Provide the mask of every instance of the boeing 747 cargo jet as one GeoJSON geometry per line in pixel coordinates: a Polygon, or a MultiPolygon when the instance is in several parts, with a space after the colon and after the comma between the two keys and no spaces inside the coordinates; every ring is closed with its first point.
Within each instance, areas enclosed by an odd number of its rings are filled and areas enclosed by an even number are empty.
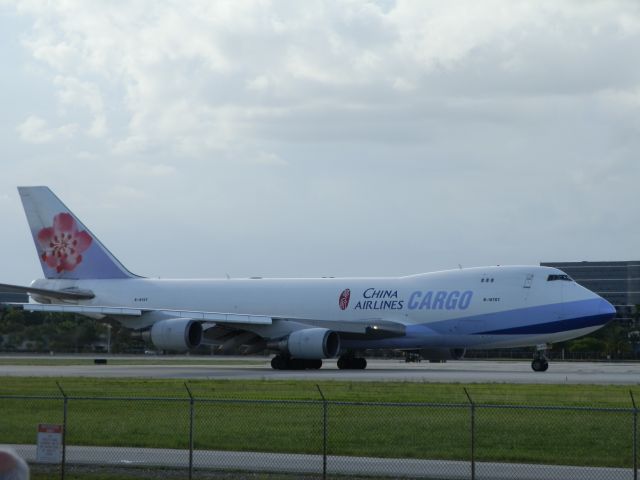
{"type": "Polygon", "coordinates": [[[0,291],[27,292],[36,303],[13,304],[28,311],[55,312],[73,312],[97,319],[112,318],[129,328],[144,332],[159,350],[186,351],[204,344],[217,345],[222,353],[240,352],[246,354],[265,351],[276,353],[271,362],[273,369],[318,369],[324,359],[337,357],[339,369],[365,369],[367,361],[359,354],[367,349],[394,349],[419,353],[430,359],[460,358],[469,349],[538,346],[531,365],[534,371],[546,371],[549,365],[544,353],[549,344],[585,335],[602,327],[615,315],[615,308],[604,299],[579,285],[559,269],[536,266],[499,266],[461,269],[398,277],[267,279],[202,279],[180,280],[144,278],[130,273],[47,187],[18,187],[44,276],[28,286],[0,285],[0,291]]]}

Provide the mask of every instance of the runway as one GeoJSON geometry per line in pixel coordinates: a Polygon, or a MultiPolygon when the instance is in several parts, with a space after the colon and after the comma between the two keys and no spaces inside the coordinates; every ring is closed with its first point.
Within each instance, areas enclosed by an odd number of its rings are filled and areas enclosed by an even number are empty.
{"type": "MultiPolygon", "coordinates": [[[[0,376],[108,377],[200,379],[255,379],[381,381],[471,383],[569,384],[640,385],[640,363],[551,362],[548,372],[532,372],[529,361],[484,361],[472,360],[450,361],[446,363],[407,363],[397,359],[391,360],[369,359],[367,370],[338,370],[335,360],[325,360],[322,370],[292,371],[272,370],[266,357],[204,357],[201,361],[195,357],[107,357],[107,365],[93,365],[93,357],[55,357],[55,362],[67,359],[84,359],[85,364],[60,365],[56,364],[30,365],[10,364],[10,358],[27,358],[1,356],[0,376]],[[114,364],[125,360],[128,364],[114,364]],[[247,364],[237,364],[240,360],[247,364]]],[[[42,356],[29,358],[48,359],[42,356]]]]}

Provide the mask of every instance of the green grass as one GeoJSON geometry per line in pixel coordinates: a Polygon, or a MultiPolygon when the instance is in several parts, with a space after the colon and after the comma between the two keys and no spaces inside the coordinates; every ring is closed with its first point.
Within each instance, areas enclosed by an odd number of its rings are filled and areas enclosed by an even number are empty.
{"type": "MultiPolygon", "coordinates": [[[[264,380],[205,380],[188,380],[188,385],[195,397],[210,399],[230,399],[261,400],[268,399],[317,400],[321,398],[316,385],[320,386],[327,399],[334,401],[446,403],[469,403],[464,392],[465,387],[475,403],[506,405],[541,405],[631,408],[630,390],[634,392],[637,401],[640,405],[640,386],[594,385],[567,385],[479,384],[464,385],[453,383],[330,381],[264,380]]],[[[57,380],[51,377],[0,377],[0,395],[46,395],[59,396],[58,381],[68,396],[115,397],[153,397],[188,398],[184,379],[142,379],[120,378],[66,377],[57,380]]]]}
{"type": "MultiPolygon", "coordinates": [[[[475,384],[466,387],[476,404],[476,452],[478,461],[496,461],[631,467],[632,414],[627,411],[596,412],[573,408],[569,410],[513,409],[509,405],[620,408],[631,408],[629,388],[620,386],[475,384]]],[[[330,454],[409,458],[468,460],[470,452],[470,410],[462,384],[327,381],[320,384],[324,395],[332,402],[328,406],[328,448],[330,454]],[[442,407],[433,403],[453,403],[442,407]]],[[[195,449],[206,449],[314,453],[322,452],[322,427],[323,409],[315,381],[195,380],[187,383],[196,398],[194,422],[195,449]],[[259,403],[263,400],[279,400],[272,403],[259,403]]],[[[188,448],[189,402],[184,384],[181,380],[66,378],[59,381],[67,395],[79,397],[134,397],[134,400],[99,400],[71,399],[68,403],[67,442],[73,445],[102,445],[165,448],[188,448]],[[160,397],[160,400],[148,400],[144,397],[160,397]]],[[[0,443],[34,443],[36,423],[62,423],[62,400],[10,399],[0,397],[0,443]]],[[[60,395],[54,381],[50,378],[2,377],[0,395],[60,395]]],[[[640,399],[640,388],[636,386],[633,393],[640,399]]]]}

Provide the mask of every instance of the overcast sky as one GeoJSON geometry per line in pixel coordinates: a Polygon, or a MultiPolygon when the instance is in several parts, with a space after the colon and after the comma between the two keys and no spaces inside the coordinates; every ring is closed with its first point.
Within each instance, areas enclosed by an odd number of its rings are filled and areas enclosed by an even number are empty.
{"type": "Polygon", "coordinates": [[[640,183],[640,9],[639,1],[402,1],[267,1],[32,1],[0,2],[0,142],[0,215],[2,219],[0,282],[22,284],[42,275],[15,186],[48,184],[131,271],[146,276],[163,277],[400,275],[465,266],[640,258],[638,187],[640,183]]]}

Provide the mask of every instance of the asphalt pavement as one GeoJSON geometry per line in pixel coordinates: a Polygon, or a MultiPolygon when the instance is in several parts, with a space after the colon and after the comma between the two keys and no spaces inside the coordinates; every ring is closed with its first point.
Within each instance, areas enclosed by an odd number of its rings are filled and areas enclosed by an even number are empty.
{"type": "MultiPolygon", "coordinates": [[[[355,475],[397,478],[421,478],[457,480],[469,479],[471,475],[471,463],[462,461],[426,460],[390,458],[327,456],[327,474],[332,475],[355,475]]],[[[323,460],[322,455],[313,455],[278,453],[195,450],[193,457],[194,469],[207,469],[219,471],[274,472],[297,474],[322,474],[323,460]]],[[[477,480],[628,480],[634,477],[632,469],[482,462],[476,462],[475,471],[477,480]]],[[[189,450],[112,447],[67,446],[66,459],[68,464],[131,467],[158,467],[189,468],[189,450]]],[[[29,462],[34,462],[36,457],[36,445],[11,445],[15,450],[29,462]]]]}
{"type": "MultiPolygon", "coordinates": [[[[403,381],[426,382],[560,384],[592,384],[635,385],[640,384],[640,363],[576,362],[551,361],[548,372],[533,372],[528,361],[487,361],[471,360],[449,361],[445,363],[407,363],[398,359],[387,360],[369,359],[367,370],[338,370],[335,360],[325,360],[321,370],[293,371],[272,370],[267,357],[226,357],[230,363],[219,362],[225,357],[215,357],[215,364],[210,361],[212,357],[203,357],[200,363],[186,365],[181,363],[186,357],[137,356],[116,358],[129,360],[132,364],[118,365],[108,363],[117,357],[101,357],[107,359],[107,364],[63,365],[0,365],[0,376],[110,377],[145,378],[212,379],[303,379],[365,381],[403,381]],[[251,360],[251,364],[239,365],[232,362],[239,360],[251,360]]],[[[192,356],[187,358],[192,362],[199,359],[192,356]]],[[[11,358],[3,355],[0,359],[11,358]]],[[[54,357],[59,358],[79,358],[75,357],[54,357]]]]}

